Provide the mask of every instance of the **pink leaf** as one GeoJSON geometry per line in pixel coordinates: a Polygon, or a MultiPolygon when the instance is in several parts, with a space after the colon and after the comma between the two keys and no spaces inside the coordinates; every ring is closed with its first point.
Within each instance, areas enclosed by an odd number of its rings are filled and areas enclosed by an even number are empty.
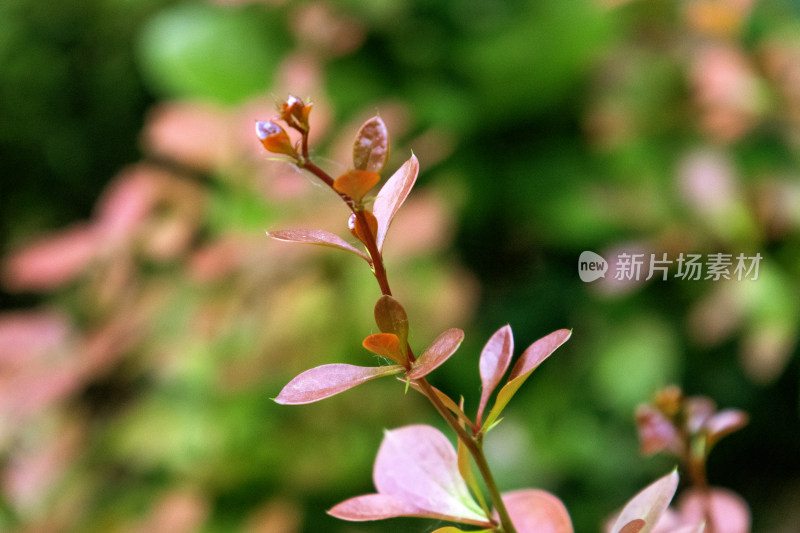
{"type": "Polygon", "coordinates": [[[560,346],[570,338],[571,330],[560,329],[534,342],[522,355],[513,368],[506,384],[502,387],[484,424],[487,428],[491,426],[517,391],[533,371],[560,346]]]}
{"type": "Polygon", "coordinates": [[[366,254],[351,245],[338,236],[329,232],[322,230],[298,229],[296,230],[283,230],[267,232],[268,236],[279,241],[305,243],[320,245],[332,247],[344,250],[358,255],[367,261],[370,261],[366,254]]]}
{"type": "Polygon", "coordinates": [[[710,416],[705,425],[708,436],[708,448],[712,446],[721,438],[744,427],[748,422],[748,416],[745,412],[735,409],[724,409],[710,416]]]}
{"type": "Polygon", "coordinates": [[[571,330],[562,329],[554,332],[534,342],[523,354],[512,370],[509,379],[511,381],[528,375],[534,370],[559,347],[571,337],[571,330]]]}
{"type": "MultiPolygon", "coordinates": [[[[693,525],[686,525],[675,529],[670,530],[666,533],[704,533],[706,530],[705,526],[705,522],[701,522],[693,525]]],[[[655,529],[653,533],[657,533],[655,529]]],[[[749,530],[746,531],[749,533],[749,530]]]]}
{"type": "Polygon", "coordinates": [[[676,491],[679,479],[677,471],[673,471],[650,485],[641,491],[628,502],[624,507],[611,530],[611,533],[620,533],[626,525],[637,519],[644,520],[645,526],[639,530],[639,533],[649,533],[655,526],[661,516],[666,510],[676,491]]]}
{"type": "Polygon", "coordinates": [[[442,364],[457,350],[464,338],[464,332],[457,328],[452,328],[439,335],[418,359],[414,364],[413,369],[406,375],[410,379],[418,379],[428,374],[442,364]]]}
{"type": "Polygon", "coordinates": [[[391,496],[412,504],[433,514],[455,521],[480,525],[487,525],[486,517],[471,497],[468,489],[458,470],[457,454],[449,440],[437,429],[424,425],[413,425],[386,432],[375,462],[373,476],[375,485],[379,494],[391,496]]]}
{"type": "Polygon", "coordinates": [[[85,271],[102,250],[103,241],[96,227],[88,224],[76,224],[45,237],[40,238],[12,255],[5,261],[4,270],[5,286],[12,291],[38,291],[42,292],[57,289],[73,281],[85,271]]]}
{"type": "Polygon", "coordinates": [[[708,397],[702,396],[693,396],[685,399],[684,407],[686,420],[685,424],[690,433],[695,433],[701,430],[716,411],[716,403],[708,397]]]}
{"type": "Polygon", "coordinates": [[[525,489],[503,494],[502,497],[514,525],[518,533],[574,533],[570,517],[563,503],[555,496],[545,491],[534,489],[525,489]]]}
{"type": "Polygon", "coordinates": [[[379,192],[373,205],[373,212],[378,221],[378,230],[376,240],[378,249],[382,250],[383,243],[391,221],[407,197],[416,180],[419,170],[419,163],[416,157],[412,155],[387,181],[379,192]]]}
{"type": "MultiPolygon", "coordinates": [[[[365,521],[378,520],[401,517],[411,517],[428,518],[438,520],[451,520],[463,521],[452,516],[429,509],[390,495],[380,494],[368,494],[349,499],[336,505],[328,511],[330,515],[343,520],[354,521],[365,521]]],[[[485,520],[475,524],[478,525],[489,525],[485,520]]],[[[475,523],[471,520],[466,523],[475,523]]]]}
{"type": "Polygon", "coordinates": [[[293,405],[311,403],[337,394],[373,379],[398,373],[402,371],[403,367],[396,365],[380,367],[363,367],[345,364],[327,364],[310,369],[298,375],[286,385],[275,400],[278,404],[293,405]]]}
{"type": "Polygon", "coordinates": [[[482,390],[476,423],[480,424],[483,412],[492,393],[509,367],[513,352],[514,344],[512,332],[510,326],[506,325],[493,334],[483,349],[480,357],[479,366],[482,385],[482,390]]]}
{"type": "Polygon", "coordinates": [[[53,311],[43,310],[30,310],[26,311],[12,311],[0,314],[0,367],[8,372],[11,367],[23,367],[31,364],[35,361],[46,360],[48,356],[59,351],[68,349],[72,330],[71,324],[65,315],[53,311]]]}
{"type": "Polygon", "coordinates": [[[336,505],[327,512],[331,515],[342,520],[357,521],[365,521],[385,519],[406,516],[426,516],[424,511],[411,503],[390,495],[378,494],[368,494],[348,499],[336,505]]]}
{"type": "Polygon", "coordinates": [[[681,444],[681,442],[676,429],[672,423],[656,408],[650,405],[642,404],[637,408],[635,416],[640,447],[640,450],[643,455],[651,455],[662,451],[666,449],[673,449],[681,444]]]}
{"type": "Polygon", "coordinates": [[[738,494],[725,489],[712,487],[706,491],[690,489],[682,494],[678,505],[682,518],[686,521],[692,523],[699,523],[705,520],[708,529],[713,522],[713,532],[718,533],[749,533],[751,525],[750,512],[747,504],[738,494]]]}

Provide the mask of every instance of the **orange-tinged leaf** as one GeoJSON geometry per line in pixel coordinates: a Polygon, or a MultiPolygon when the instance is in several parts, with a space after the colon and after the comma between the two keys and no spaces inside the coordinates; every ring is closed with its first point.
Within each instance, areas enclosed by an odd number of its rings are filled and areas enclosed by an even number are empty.
{"type": "Polygon", "coordinates": [[[337,178],[334,182],[333,186],[336,191],[348,196],[357,203],[360,203],[364,196],[380,181],[380,177],[378,173],[364,170],[349,170],[337,178]]]}
{"type": "Polygon", "coordinates": [[[345,241],[337,235],[321,230],[299,229],[295,230],[283,230],[267,232],[267,236],[280,241],[312,244],[333,247],[354,253],[369,262],[368,256],[345,241]]]}
{"type": "Polygon", "coordinates": [[[310,369],[298,375],[287,384],[275,399],[278,404],[293,405],[311,403],[335,395],[372,379],[399,373],[405,369],[398,365],[379,367],[363,367],[345,364],[327,364],[310,369]]]}
{"type": "Polygon", "coordinates": [[[457,328],[452,328],[439,335],[433,342],[417,360],[414,364],[413,369],[406,374],[409,379],[417,379],[426,375],[442,364],[457,350],[464,338],[464,332],[457,328]]]}
{"type": "Polygon", "coordinates": [[[646,524],[644,520],[640,519],[635,519],[624,526],[618,533],[638,533],[644,528],[646,524]]]}
{"type": "Polygon", "coordinates": [[[282,127],[275,123],[270,121],[257,121],[255,125],[256,135],[266,150],[274,153],[278,153],[296,157],[297,153],[288,135],[282,127]]]}
{"type": "Polygon", "coordinates": [[[366,245],[368,232],[371,238],[374,239],[377,232],[377,220],[372,212],[368,210],[360,211],[360,217],[354,213],[351,214],[348,220],[348,228],[353,236],[366,245]],[[366,224],[366,231],[364,227],[366,224]]]}
{"type": "Polygon", "coordinates": [[[361,127],[357,133],[355,138],[353,150],[353,160],[355,169],[379,173],[384,167],[387,161],[389,153],[389,141],[388,130],[384,122],[380,116],[376,116],[367,120],[361,127]]]}
{"type": "Polygon", "coordinates": [[[571,330],[560,329],[534,342],[522,355],[513,368],[506,384],[502,387],[488,416],[483,426],[490,427],[517,391],[534,370],[560,346],[570,338],[571,330]]]}
{"type": "Polygon", "coordinates": [[[381,250],[389,227],[393,218],[409,194],[416,180],[419,170],[419,163],[416,157],[412,155],[387,181],[379,192],[373,205],[373,211],[378,221],[377,244],[378,249],[381,250]]]}
{"type": "Polygon", "coordinates": [[[398,336],[392,333],[379,333],[370,335],[363,340],[362,345],[368,350],[376,354],[390,359],[400,364],[405,365],[406,360],[400,347],[400,342],[398,336]]]}

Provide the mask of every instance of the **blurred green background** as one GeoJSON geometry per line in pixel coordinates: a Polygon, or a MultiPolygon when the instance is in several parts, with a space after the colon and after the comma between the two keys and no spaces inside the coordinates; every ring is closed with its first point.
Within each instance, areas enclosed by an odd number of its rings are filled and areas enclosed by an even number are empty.
{"type": "Polygon", "coordinates": [[[433,383],[475,410],[479,398],[478,355],[488,336],[507,322],[514,330],[518,351],[555,328],[573,328],[573,338],[529,380],[486,445],[502,489],[541,487],[558,494],[569,508],[577,531],[598,531],[603,520],[642,487],[674,466],[670,457],[640,457],[632,412],[670,382],[751,413],[750,425],[717,445],[708,468],[712,484],[733,488],[752,505],[754,531],[791,532],[800,524],[800,443],[797,342],[800,306],[800,9],[792,0],[580,0],[240,1],[88,0],[80,2],[3,1],[0,5],[0,250],[3,254],[0,335],[0,530],[18,532],[333,532],[432,531],[438,524],[413,519],[357,524],[338,522],[323,511],[347,497],[372,491],[370,469],[384,429],[419,422],[441,425],[428,405],[393,380],[377,381],[315,405],[285,408],[270,400],[299,371],[327,362],[370,363],[359,341],[371,332],[377,286],[363,263],[334,251],[268,242],[264,230],[315,226],[345,235],[346,212],[332,194],[261,151],[253,133],[254,120],[272,118],[275,104],[290,93],[312,100],[313,154],[334,174],[346,168],[353,135],[362,121],[379,111],[393,135],[389,173],[414,152],[422,162],[419,183],[388,236],[386,250],[390,281],[411,316],[412,344],[419,350],[445,328],[462,327],[468,334],[458,354],[432,376],[433,383]],[[639,283],[581,282],[575,265],[584,249],[612,258],[619,253],[762,255],[758,280],[707,280],[657,279],[639,283]]]}

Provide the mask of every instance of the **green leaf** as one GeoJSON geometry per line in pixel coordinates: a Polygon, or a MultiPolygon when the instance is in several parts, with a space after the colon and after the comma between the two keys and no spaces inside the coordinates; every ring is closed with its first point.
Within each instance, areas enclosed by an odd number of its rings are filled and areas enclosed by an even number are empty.
{"type": "Polygon", "coordinates": [[[459,438],[457,445],[457,450],[458,468],[461,475],[468,487],[479,504],[484,510],[488,509],[486,502],[472,464],[472,460],[468,450],[463,441],[459,438]]]}

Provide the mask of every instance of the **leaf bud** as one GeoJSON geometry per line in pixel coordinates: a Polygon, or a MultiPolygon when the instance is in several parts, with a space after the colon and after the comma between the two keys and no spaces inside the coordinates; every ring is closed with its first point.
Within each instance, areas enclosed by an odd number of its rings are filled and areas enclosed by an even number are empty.
{"type": "Polygon", "coordinates": [[[290,94],[286,100],[279,104],[278,109],[281,114],[281,118],[291,127],[306,133],[309,128],[309,124],[308,120],[312,104],[306,104],[299,98],[290,94]]]}
{"type": "Polygon", "coordinates": [[[296,158],[298,155],[296,150],[291,141],[290,137],[282,127],[271,121],[257,121],[255,127],[256,135],[266,150],[273,153],[284,154],[296,158]]]}

